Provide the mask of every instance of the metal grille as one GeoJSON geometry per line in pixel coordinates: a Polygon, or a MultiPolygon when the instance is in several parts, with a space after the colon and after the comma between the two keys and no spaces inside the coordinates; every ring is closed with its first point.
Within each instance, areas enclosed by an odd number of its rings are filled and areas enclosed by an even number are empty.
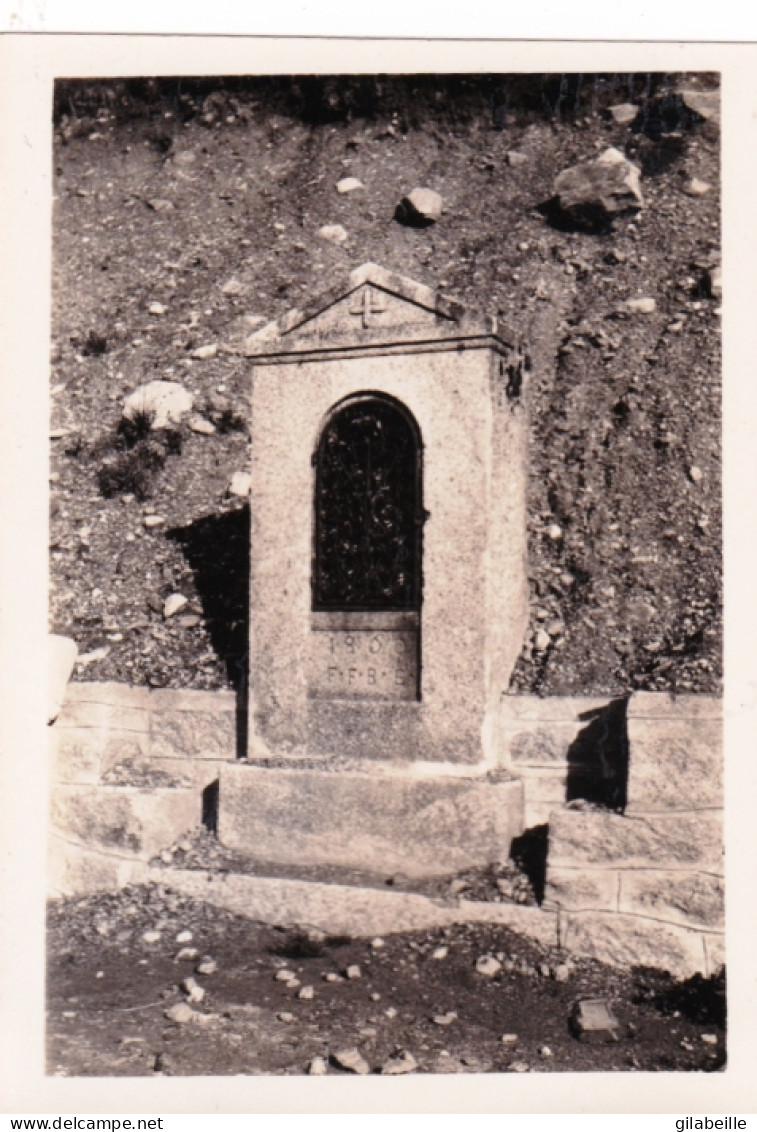
{"type": "Polygon", "coordinates": [[[420,442],[415,424],[397,404],[379,397],[367,397],[350,403],[335,415],[323,430],[316,457],[314,610],[415,610],[420,608],[421,582],[420,573],[422,522],[420,442]]]}

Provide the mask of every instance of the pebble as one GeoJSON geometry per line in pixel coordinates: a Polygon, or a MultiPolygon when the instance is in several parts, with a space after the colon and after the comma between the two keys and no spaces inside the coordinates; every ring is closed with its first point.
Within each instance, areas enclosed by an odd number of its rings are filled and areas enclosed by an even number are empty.
{"type": "Polygon", "coordinates": [[[148,515],[144,517],[143,524],[145,527],[149,529],[157,527],[165,523],[165,518],[157,515],[148,515]]]}
{"type": "Polygon", "coordinates": [[[358,179],[354,177],[347,177],[340,180],[336,185],[337,192],[341,194],[346,194],[364,188],[363,183],[358,179]]]}
{"type": "Polygon", "coordinates": [[[191,357],[198,360],[208,360],[214,358],[218,352],[218,343],[214,343],[199,347],[192,352],[191,357]]]}
{"type": "Polygon", "coordinates": [[[545,963],[539,965],[539,972],[544,978],[549,978],[551,974],[551,969],[549,965],[545,963]]]}
{"type": "Polygon", "coordinates": [[[294,1015],[290,1012],[281,1012],[277,1014],[278,1020],[285,1023],[290,1023],[294,1021],[294,1015]]]}
{"type": "Polygon", "coordinates": [[[244,290],[243,284],[239,280],[232,278],[225,283],[222,287],[221,290],[224,295],[231,296],[239,296],[244,290]]]}
{"type": "Polygon", "coordinates": [[[149,313],[156,316],[161,316],[165,314],[167,309],[162,303],[158,302],[154,302],[149,305],[148,310],[149,313]]]}
{"type": "Polygon", "coordinates": [[[688,195],[696,197],[704,195],[710,191],[711,184],[694,177],[688,181],[684,187],[684,192],[688,195]]]}
{"type": "Polygon", "coordinates": [[[449,950],[447,946],[440,946],[435,949],[431,954],[431,958],[435,960],[442,960],[446,958],[449,954],[449,950]]]}
{"type": "Polygon", "coordinates": [[[634,314],[652,314],[656,309],[656,301],[650,297],[639,297],[641,298],[627,300],[625,305],[627,312],[634,314]]]}
{"type": "Polygon", "coordinates": [[[215,973],[218,968],[217,962],[212,957],[204,957],[196,968],[196,973],[203,975],[210,975],[215,973]]]}
{"type": "Polygon", "coordinates": [[[506,162],[511,167],[518,167],[528,163],[528,158],[526,154],[515,150],[511,150],[506,152],[506,162]]]}
{"type": "Polygon", "coordinates": [[[179,932],[176,936],[176,942],[182,944],[190,943],[193,939],[193,935],[191,931],[185,929],[179,932]]]}
{"type": "Polygon", "coordinates": [[[386,1017],[392,1019],[396,1017],[398,1012],[395,1007],[388,1007],[384,1012],[386,1017]]]}
{"type": "Polygon", "coordinates": [[[371,942],[371,947],[376,950],[383,948],[385,945],[385,940],[381,937],[375,937],[371,942]]]}
{"type": "Polygon", "coordinates": [[[621,125],[628,125],[636,119],[639,109],[636,105],[629,103],[624,103],[610,107],[609,109],[615,123],[621,125]]]}
{"type": "Polygon", "coordinates": [[[181,984],[181,988],[186,994],[189,1002],[201,1002],[205,995],[205,989],[197,984],[194,978],[190,976],[184,979],[181,984]]]}
{"type": "Polygon", "coordinates": [[[194,614],[186,614],[178,617],[176,623],[180,628],[189,629],[197,627],[201,622],[201,616],[194,614]]]}
{"type": "Polygon", "coordinates": [[[325,1058],[319,1056],[312,1059],[309,1064],[307,1071],[309,1075],[326,1075],[328,1072],[328,1064],[325,1058]]]}
{"type": "Polygon", "coordinates": [[[242,498],[248,497],[251,489],[251,477],[250,473],[238,471],[233,474],[230,481],[228,490],[229,494],[242,498]]]}
{"type": "Polygon", "coordinates": [[[336,1052],[333,1056],[333,1060],[341,1068],[360,1075],[366,1075],[370,1073],[370,1066],[357,1049],[353,1047],[336,1052]]]}
{"type": "Polygon", "coordinates": [[[540,651],[545,651],[551,643],[551,639],[548,633],[544,629],[540,628],[535,635],[534,642],[536,649],[540,651]]]}
{"type": "Polygon", "coordinates": [[[551,524],[548,529],[548,537],[554,541],[558,541],[563,538],[563,532],[560,526],[556,524],[551,524]]]}
{"type": "Polygon", "coordinates": [[[356,964],[354,964],[347,967],[345,973],[346,978],[351,980],[358,979],[362,977],[360,966],[356,964]]]}
{"type": "Polygon", "coordinates": [[[443,209],[443,200],[440,194],[428,188],[422,187],[417,187],[401,200],[401,207],[406,217],[422,220],[428,223],[437,221],[441,217],[443,209]]]}
{"type": "Polygon", "coordinates": [[[564,623],[558,619],[554,619],[549,621],[545,628],[547,633],[552,637],[562,634],[564,630],[564,623]]]}
{"type": "Polygon", "coordinates": [[[144,942],[149,944],[158,942],[161,938],[161,933],[156,930],[148,930],[143,933],[142,938],[144,942]]]}
{"type": "Polygon", "coordinates": [[[509,1045],[513,1045],[517,1043],[518,1038],[517,1034],[513,1033],[507,1033],[502,1036],[501,1041],[504,1044],[509,1045]]]}
{"type": "Polygon", "coordinates": [[[710,1033],[704,1033],[700,1035],[700,1040],[706,1044],[713,1045],[717,1045],[717,1035],[710,1033]]]}
{"type": "Polygon", "coordinates": [[[697,484],[701,482],[703,478],[703,473],[701,469],[697,466],[692,466],[689,470],[689,474],[691,481],[697,484]]]}
{"type": "Polygon", "coordinates": [[[189,427],[191,431],[201,435],[214,435],[216,431],[215,425],[210,421],[204,418],[196,417],[189,421],[189,427]]]}
{"type": "Polygon", "coordinates": [[[418,1064],[412,1054],[405,1050],[400,1056],[389,1059],[381,1068],[381,1075],[399,1075],[413,1072],[418,1069],[418,1064]]]}
{"type": "Polygon", "coordinates": [[[182,610],[188,604],[188,600],[183,594],[175,593],[169,596],[165,601],[163,607],[163,617],[167,620],[182,610]]]}
{"type": "Polygon", "coordinates": [[[438,1014],[433,1016],[433,1021],[436,1025],[443,1026],[447,1026],[453,1023],[458,1017],[457,1013],[453,1011],[449,1011],[444,1014],[438,1014]]]}
{"type": "Polygon", "coordinates": [[[507,1071],[511,1072],[520,1073],[529,1072],[530,1068],[528,1064],[522,1061],[515,1061],[507,1066],[507,1071]]]}
{"type": "Polygon", "coordinates": [[[371,1000],[375,1002],[377,1002],[381,1000],[381,994],[378,992],[372,992],[370,996],[371,1000]]]}
{"type": "Polygon", "coordinates": [[[342,977],[338,974],[334,972],[326,972],[323,977],[325,981],[332,983],[342,981],[342,977]]]}
{"type": "Polygon", "coordinates": [[[475,966],[478,973],[488,977],[493,977],[500,972],[502,965],[494,956],[486,955],[478,958],[475,966]]]}
{"type": "Polygon", "coordinates": [[[554,967],[552,974],[556,982],[567,982],[570,976],[570,968],[565,964],[559,964],[554,967]]]}
{"type": "Polygon", "coordinates": [[[312,985],[306,985],[300,989],[297,998],[303,1000],[312,1000],[314,997],[314,989],[312,985]]]}
{"type": "Polygon", "coordinates": [[[287,981],[286,985],[287,989],[295,990],[301,986],[301,981],[295,977],[287,981]]]}
{"type": "Polygon", "coordinates": [[[165,1017],[178,1025],[182,1025],[188,1023],[196,1016],[196,1013],[187,1003],[183,1002],[175,1005],[165,1012],[165,1017]]]}
{"type": "Polygon", "coordinates": [[[198,952],[196,947],[182,947],[175,957],[175,961],[193,960],[197,958],[198,952]]]}
{"type": "Polygon", "coordinates": [[[325,225],[318,229],[317,235],[321,238],[329,242],[339,245],[343,245],[348,240],[348,234],[342,225],[335,224],[333,225],[325,225]]]}
{"type": "Polygon", "coordinates": [[[540,1056],[545,1059],[549,1058],[553,1056],[551,1048],[545,1045],[538,1050],[540,1056]]]}
{"type": "Polygon", "coordinates": [[[296,979],[296,973],[286,968],[282,968],[275,974],[275,980],[279,982],[289,982],[296,979]]]}

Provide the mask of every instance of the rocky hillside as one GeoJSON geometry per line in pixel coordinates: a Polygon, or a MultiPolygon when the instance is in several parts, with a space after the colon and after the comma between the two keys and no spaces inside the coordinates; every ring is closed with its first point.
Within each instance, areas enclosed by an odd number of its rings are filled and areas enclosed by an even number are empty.
{"type": "Polygon", "coordinates": [[[719,128],[709,75],[608,76],[432,76],[60,83],[55,99],[51,528],[51,627],[77,639],[80,678],[183,687],[240,685],[245,670],[249,517],[240,478],[249,458],[247,334],[369,259],[502,317],[522,332],[531,357],[530,577],[532,622],[512,688],[537,693],[624,693],[633,688],[717,691],[721,675],[720,354],[719,293],[719,128]],[[639,167],[643,208],[616,217],[571,215],[554,200],[557,175],[604,152],[611,146],[639,167]],[[153,379],[180,383],[194,398],[194,410],[170,433],[142,435],[140,421],[119,429],[125,396],[153,379]],[[419,185],[441,194],[444,212],[425,227],[402,222],[395,211],[402,197],[419,185]],[[347,177],[362,187],[337,191],[347,177]]]}

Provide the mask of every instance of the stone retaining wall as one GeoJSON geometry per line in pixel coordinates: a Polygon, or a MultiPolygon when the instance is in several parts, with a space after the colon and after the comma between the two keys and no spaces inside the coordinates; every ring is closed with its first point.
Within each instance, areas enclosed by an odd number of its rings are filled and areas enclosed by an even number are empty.
{"type": "Polygon", "coordinates": [[[545,906],[561,910],[561,939],[568,948],[612,963],[664,967],[676,974],[713,973],[724,961],[724,884],[722,788],[723,765],[721,702],[714,697],[637,693],[628,702],[626,725],[628,748],[626,798],[623,812],[611,813],[576,801],[550,814],[548,867],[545,906]]]}

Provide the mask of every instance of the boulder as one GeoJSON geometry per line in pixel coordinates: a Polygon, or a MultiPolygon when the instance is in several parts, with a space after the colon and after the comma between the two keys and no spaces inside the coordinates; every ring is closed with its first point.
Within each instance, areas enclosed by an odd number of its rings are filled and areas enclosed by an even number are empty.
{"type": "Polygon", "coordinates": [[[123,416],[128,420],[134,420],[139,414],[147,414],[151,419],[151,429],[163,429],[180,424],[184,415],[191,411],[195,399],[180,383],[155,380],[141,386],[124,399],[123,416]]]}
{"type": "Polygon", "coordinates": [[[423,187],[418,187],[402,199],[398,208],[398,217],[406,223],[427,225],[435,222],[441,217],[443,209],[443,199],[436,191],[423,187]]]}
{"type": "Polygon", "coordinates": [[[640,169],[629,161],[617,149],[609,148],[597,158],[565,169],[558,175],[554,183],[554,191],[560,210],[578,226],[589,229],[604,227],[618,215],[635,212],[643,207],[644,202],[640,186],[640,169]]]}

